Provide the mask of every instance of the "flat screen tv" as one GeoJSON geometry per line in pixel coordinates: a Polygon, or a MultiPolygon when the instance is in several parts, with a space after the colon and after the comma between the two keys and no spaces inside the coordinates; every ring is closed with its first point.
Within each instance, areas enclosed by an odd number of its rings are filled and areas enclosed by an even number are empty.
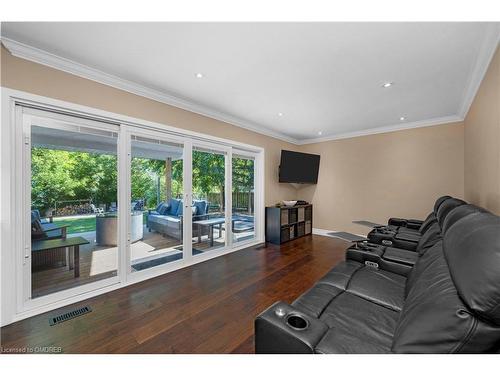
{"type": "Polygon", "coordinates": [[[296,152],[293,151],[283,150],[281,152],[281,161],[279,171],[279,182],[290,183],[294,183],[315,184],[317,183],[320,159],[320,155],[296,152]]]}

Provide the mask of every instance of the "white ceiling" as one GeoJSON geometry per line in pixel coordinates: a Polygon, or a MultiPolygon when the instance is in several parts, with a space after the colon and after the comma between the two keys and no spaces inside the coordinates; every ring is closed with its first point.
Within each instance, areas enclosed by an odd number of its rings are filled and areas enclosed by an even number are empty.
{"type": "MultiPolygon", "coordinates": [[[[319,138],[326,139],[418,126],[463,118],[498,43],[499,23],[2,23],[2,37],[31,46],[89,67],[95,76],[103,72],[120,78],[126,89],[130,87],[165,101],[268,134],[299,143],[319,138]],[[380,86],[388,81],[395,84],[386,90],[380,86]],[[205,76],[200,79],[194,76],[199,72],[205,76]]],[[[56,57],[38,58],[39,62],[55,65],[56,57]]],[[[25,58],[36,60],[34,53],[23,48],[25,58]]],[[[78,65],[77,75],[86,70],[78,65]]],[[[113,84],[113,77],[101,75],[113,84]]],[[[72,62],[62,60],[61,64],[66,66],[72,62]]]]}

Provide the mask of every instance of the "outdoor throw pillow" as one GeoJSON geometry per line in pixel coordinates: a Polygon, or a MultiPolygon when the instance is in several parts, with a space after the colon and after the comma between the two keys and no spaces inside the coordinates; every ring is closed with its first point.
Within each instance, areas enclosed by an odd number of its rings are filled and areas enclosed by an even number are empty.
{"type": "Polygon", "coordinates": [[[162,201],[156,208],[155,211],[159,213],[160,213],[160,211],[161,209],[164,204],[162,201]]]}
{"type": "Polygon", "coordinates": [[[180,200],[179,203],[176,216],[182,216],[183,214],[183,202],[184,201],[180,200]]]}
{"type": "Polygon", "coordinates": [[[169,202],[170,210],[171,211],[169,211],[171,215],[177,215],[178,208],[179,206],[180,200],[171,198],[169,202]]]}
{"type": "Polygon", "coordinates": [[[167,204],[163,204],[157,212],[161,215],[165,215],[167,214],[169,209],[169,205],[167,204]]]}
{"type": "Polygon", "coordinates": [[[205,200],[194,200],[194,206],[198,207],[197,208],[196,216],[197,215],[206,215],[207,203],[205,200]]]}

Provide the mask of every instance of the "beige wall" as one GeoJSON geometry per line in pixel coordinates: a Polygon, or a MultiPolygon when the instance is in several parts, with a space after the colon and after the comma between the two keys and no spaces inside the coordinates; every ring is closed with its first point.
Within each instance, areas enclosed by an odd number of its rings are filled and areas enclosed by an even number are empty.
{"type": "Polygon", "coordinates": [[[476,96],[465,120],[465,198],[472,203],[482,206],[497,214],[500,214],[500,49],[498,49],[483,80],[476,96]]]}
{"type": "Polygon", "coordinates": [[[260,146],[265,148],[266,158],[266,205],[285,199],[305,199],[315,203],[314,227],[318,228],[366,233],[365,227],[351,224],[351,220],[362,219],[383,222],[391,215],[422,218],[430,211],[434,199],[443,193],[463,197],[464,176],[463,125],[459,123],[327,142],[310,145],[298,146],[236,127],[216,120],[119,90],[12,56],[2,46],[1,71],[1,85],[7,87],[67,101],[186,129],[260,146]],[[322,154],[318,185],[297,190],[285,184],[279,184],[277,180],[277,169],[281,148],[322,154]]]}
{"type": "Polygon", "coordinates": [[[448,194],[459,197],[463,196],[464,177],[463,166],[463,123],[455,123],[442,125],[313,144],[302,147],[302,151],[321,154],[320,170],[318,184],[304,189],[301,195],[314,204],[314,227],[324,229],[332,229],[364,234],[368,233],[368,228],[350,223],[354,220],[368,220],[380,223],[386,223],[389,216],[424,218],[432,209],[433,203],[438,196],[448,194]]]}
{"type": "Polygon", "coordinates": [[[123,91],[38,64],[14,57],[1,45],[1,86],[28,92],[95,108],[194,131],[262,147],[265,149],[265,203],[270,205],[284,199],[296,199],[296,190],[288,185],[278,183],[277,169],[279,162],[281,149],[297,150],[296,145],[250,131],[216,120],[123,91]]]}

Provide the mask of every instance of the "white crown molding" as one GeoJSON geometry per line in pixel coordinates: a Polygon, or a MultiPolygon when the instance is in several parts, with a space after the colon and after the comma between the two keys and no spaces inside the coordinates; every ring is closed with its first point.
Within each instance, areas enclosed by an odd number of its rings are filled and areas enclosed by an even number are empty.
{"type": "Polygon", "coordinates": [[[216,110],[184,98],[179,97],[169,93],[144,86],[101,71],[11,39],[2,37],[1,42],[9,51],[12,55],[106,85],[163,103],[218,120],[245,129],[297,145],[309,144],[384,133],[423,127],[434,126],[454,122],[463,121],[470,107],[498,45],[500,37],[500,24],[494,23],[488,26],[485,38],[479,50],[478,56],[471,72],[461,104],[456,115],[435,118],[406,123],[399,123],[375,128],[308,139],[297,139],[280,132],[273,131],[262,126],[216,110]]]}
{"type": "Polygon", "coordinates": [[[101,71],[28,45],[16,41],[11,39],[2,37],[1,42],[12,55],[84,78],[144,97],[183,109],[255,132],[291,143],[297,144],[298,140],[282,133],[276,132],[234,116],[217,111],[195,102],[178,97],[166,92],[150,88],[122,78],[101,71]]]}
{"type": "Polygon", "coordinates": [[[464,92],[461,104],[458,110],[458,116],[465,118],[475,97],[499,44],[500,38],[500,23],[493,23],[488,26],[483,41],[481,44],[475,63],[470,72],[469,79],[464,92]]]}
{"type": "Polygon", "coordinates": [[[300,145],[324,142],[349,138],[352,138],[365,136],[392,132],[434,126],[463,121],[462,117],[456,115],[448,116],[425,120],[406,123],[403,123],[370,129],[344,133],[336,135],[321,137],[319,138],[307,139],[299,141],[300,145]]]}

